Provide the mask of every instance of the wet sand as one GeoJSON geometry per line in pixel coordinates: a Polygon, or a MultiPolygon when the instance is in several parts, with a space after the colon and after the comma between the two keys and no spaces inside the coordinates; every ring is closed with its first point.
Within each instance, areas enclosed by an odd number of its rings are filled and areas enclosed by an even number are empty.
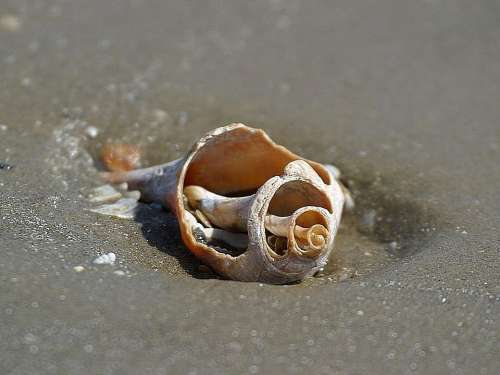
{"type": "Polygon", "coordinates": [[[500,366],[499,326],[500,128],[499,6],[493,1],[435,3],[390,1],[354,3],[346,1],[167,2],[138,0],[101,2],[94,0],[84,2],[46,1],[4,1],[0,3],[0,166],[0,257],[0,374],[239,374],[243,373],[386,374],[495,374],[500,366]],[[182,246],[173,214],[145,205],[132,222],[95,215],[85,195],[99,184],[96,156],[101,145],[110,140],[137,144],[143,149],[145,166],[178,158],[206,131],[233,121],[266,129],[275,140],[307,158],[339,166],[357,201],[356,211],[345,218],[331,262],[320,275],[300,284],[276,286],[222,280],[205,268],[182,246]],[[93,265],[93,258],[111,251],[118,257],[114,266],[93,265]]]}

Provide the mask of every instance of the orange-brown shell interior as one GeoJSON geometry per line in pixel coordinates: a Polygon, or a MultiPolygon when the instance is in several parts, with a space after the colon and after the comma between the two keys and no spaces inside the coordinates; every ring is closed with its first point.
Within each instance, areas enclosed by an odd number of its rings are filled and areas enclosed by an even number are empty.
{"type": "MultiPolygon", "coordinates": [[[[188,157],[178,183],[178,189],[182,189],[186,186],[197,185],[217,194],[226,195],[252,194],[269,179],[274,176],[282,175],[285,166],[293,160],[302,159],[282,146],[275,144],[261,129],[255,129],[240,125],[222,133],[211,137],[199,147],[195,147],[192,157],[188,157]]],[[[217,252],[209,247],[196,241],[185,223],[181,223],[181,234],[185,243],[195,255],[214,267],[220,272],[225,266],[218,267],[217,264],[222,264],[228,256],[217,252]]],[[[312,161],[308,161],[325,183],[330,183],[329,174],[321,164],[312,161]]],[[[183,207],[182,194],[177,194],[177,205],[178,213],[182,212],[183,207]]]]}
{"type": "MultiPolygon", "coordinates": [[[[261,130],[241,126],[214,137],[198,150],[189,164],[185,175],[184,186],[199,185],[214,193],[225,195],[254,192],[271,177],[281,175],[286,165],[290,162],[301,158],[281,146],[277,145],[261,130]]],[[[313,162],[309,162],[325,182],[329,182],[328,174],[320,164],[313,162]]]]}

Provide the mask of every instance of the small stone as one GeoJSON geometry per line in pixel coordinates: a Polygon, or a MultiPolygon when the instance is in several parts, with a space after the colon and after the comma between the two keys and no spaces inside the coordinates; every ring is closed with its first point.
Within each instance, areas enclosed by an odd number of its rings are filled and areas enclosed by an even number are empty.
{"type": "Polygon", "coordinates": [[[96,258],[93,262],[94,264],[103,265],[113,265],[116,259],[116,255],[114,253],[110,252],[111,253],[104,254],[96,258]]]}
{"type": "Polygon", "coordinates": [[[355,270],[351,268],[347,267],[343,267],[342,269],[337,276],[337,280],[340,282],[342,282],[349,279],[354,277],[355,273],[355,270]]]}
{"type": "Polygon", "coordinates": [[[129,171],[140,167],[141,157],[141,151],[138,146],[130,144],[114,144],[108,143],[103,146],[100,153],[100,159],[108,171],[129,171]]]}
{"type": "Polygon", "coordinates": [[[166,111],[159,109],[157,109],[153,111],[153,115],[156,121],[160,123],[164,122],[169,116],[169,115],[166,111]]]}
{"type": "Polygon", "coordinates": [[[31,78],[27,77],[24,77],[21,81],[21,85],[25,87],[28,87],[32,85],[32,81],[31,78]]]}
{"type": "Polygon", "coordinates": [[[34,343],[38,341],[38,337],[31,333],[27,333],[24,337],[24,342],[27,344],[34,343]]]}
{"type": "Polygon", "coordinates": [[[4,124],[0,124],[0,131],[7,131],[8,127],[8,126],[4,124]]]}
{"type": "Polygon", "coordinates": [[[375,210],[371,209],[364,213],[361,219],[361,225],[363,230],[370,233],[374,232],[376,223],[377,214],[375,210]]]}
{"type": "Polygon", "coordinates": [[[4,162],[0,161],[0,170],[12,170],[10,169],[14,168],[14,166],[4,162]]]}
{"type": "Polygon", "coordinates": [[[187,124],[188,120],[188,113],[186,112],[180,112],[178,116],[178,124],[181,126],[183,126],[187,124]]]}
{"type": "Polygon", "coordinates": [[[16,15],[10,14],[5,14],[0,16],[0,27],[6,31],[13,32],[19,31],[22,25],[22,24],[20,20],[16,15]]]}
{"type": "Polygon", "coordinates": [[[90,126],[86,128],[85,131],[88,136],[92,138],[96,138],[99,132],[99,131],[96,127],[92,126],[90,126]]]}
{"type": "Polygon", "coordinates": [[[125,274],[125,272],[121,270],[117,270],[113,272],[115,274],[119,276],[124,276],[125,274]]]}
{"type": "Polygon", "coordinates": [[[76,272],[81,272],[85,270],[86,269],[82,266],[78,265],[78,266],[73,267],[73,270],[76,272]]]}

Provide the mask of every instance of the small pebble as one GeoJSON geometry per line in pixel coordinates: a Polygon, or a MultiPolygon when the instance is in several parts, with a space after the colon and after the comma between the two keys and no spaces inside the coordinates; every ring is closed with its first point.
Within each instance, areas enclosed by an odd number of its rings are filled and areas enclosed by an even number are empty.
{"type": "Polygon", "coordinates": [[[10,14],[5,14],[0,16],[0,27],[6,31],[12,32],[16,32],[20,29],[22,25],[20,19],[16,15],[10,14]]]}
{"type": "Polygon", "coordinates": [[[0,170],[11,170],[14,166],[1,161],[0,162],[0,170]]]}
{"type": "Polygon", "coordinates": [[[0,131],[7,131],[8,127],[8,126],[4,124],[0,124],[0,131]]]}
{"type": "Polygon", "coordinates": [[[343,267],[339,274],[338,273],[337,280],[340,282],[342,282],[351,278],[355,276],[355,270],[351,268],[347,267],[343,267]]]}
{"type": "Polygon", "coordinates": [[[110,171],[129,171],[140,167],[141,151],[137,146],[129,144],[105,144],[101,150],[100,158],[106,168],[110,171]]]}
{"type": "Polygon", "coordinates": [[[398,243],[395,241],[393,241],[389,243],[389,249],[392,251],[394,251],[398,249],[398,243]]]}
{"type": "Polygon", "coordinates": [[[85,131],[88,136],[92,138],[96,138],[99,132],[97,128],[93,126],[90,126],[86,128],[85,131]]]}
{"type": "Polygon", "coordinates": [[[28,87],[32,85],[32,81],[31,78],[27,77],[24,77],[21,81],[21,85],[25,87],[28,87]]]}
{"type": "Polygon", "coordinates": [[[163,110],[159,109],[157,109],[153,111],[153,115],[156,121],[157,121],[160,123],[164,122],[169,116],[167,112],[163,110]]]}
{"type": "Polygon", "coordinates": [[[121,270],[118,270],[114,271],[114,274],[121,276],[124,276],[125,274],[125,272],[121,270]]]}
{"type": "Polygon", "coordinates": [[[183,126],[187,124],[188,120],[188,113],[186,112],[180,112],[178,118],[178,124],[181,126],[183,126]]]}
{"type": "Polygon", "coordinates": [[[111,253],[104,254],[94,259],[93,263],[96,264],[102,265],[106,264],[108,265],[112,265],[114,264],[116,259],[116,255],[114,253],[110,252],[111,253]]]}
{"type": "Polygon", "coordinates": [[[79,266],[72,267],[74,268],[72,269],[76,272],[81,272],[85,270],[85,268],[84,267],[79,265],[79,266]]]}
{"type": "Polygon", "coordinates": [[[375,210],[371,209],[364,213],[361,219],[361,225],[364,230],[371,233],[375,230],[376,221],[377,217],[377,214],[375,210]]]}

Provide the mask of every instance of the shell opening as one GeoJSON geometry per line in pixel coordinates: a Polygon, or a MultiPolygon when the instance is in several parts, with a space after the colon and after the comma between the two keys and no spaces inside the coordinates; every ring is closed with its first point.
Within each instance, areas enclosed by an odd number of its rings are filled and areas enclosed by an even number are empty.
{"type": "Polygon", "coordinates": [[[277,256],[281,256],[285,254],[287,250],[288,245],[287,242],[288,242],[286,237],[282,237],[274,235],[269,235],[267,238],[267,242],[269,246],[272,250],[277,256]]]}
{"type": "Polygon", "coordinates": [[[326,193],[320,190],[309,183],[302,181],[291,181],[282,185],[276,192],[270,202],[268,212],[270,214],[278,216],[289,216],[301,207],[310,206],[321,207],[333,214],[333,209],[326,193]]]}

